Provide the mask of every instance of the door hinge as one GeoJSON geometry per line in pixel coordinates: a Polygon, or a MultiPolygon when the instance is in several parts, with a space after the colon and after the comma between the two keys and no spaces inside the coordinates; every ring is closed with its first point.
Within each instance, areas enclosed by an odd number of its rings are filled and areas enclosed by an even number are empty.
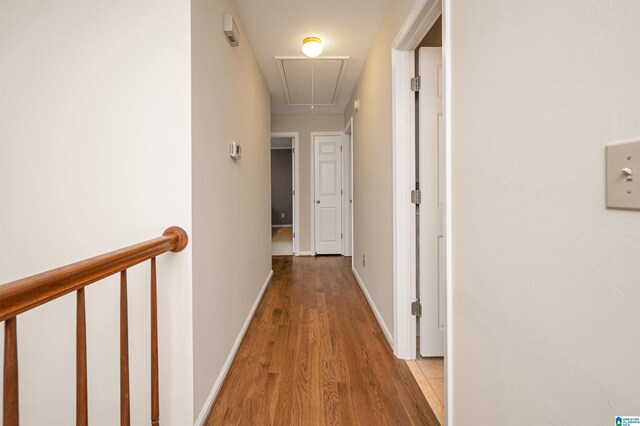
{"type": "Polygon", "coordinates": [[[421,203],[421,191],[419,190],[412,190],[411,193],[411,203],[418,205],[421,203]]]}
{"type": "Polygon", "coordinates": [[[295,190],[292,190],[292,195],[295,196],[295,190]]]}
{"type": "Polygon", "coordinates": [[[420,300],[417,300],[411,303],[411,314],[414,316],[421,317],[422,309],[420,300]]]}
{"type": "Polygon", "coordinates": [[[343,195],[343,189],[341,189],[341,195],[343,195]]]}
{"type": "Polygon", "coordinates": [[[296,235],[294,231],[292,234],[292,235],[294,239],[296,235]]]}
{"type": "Polygon", "coordinates": [[[415,92],[417,92],[420,90],[421,84],[421,80],[420,76],[416,76],[416,77],[411,78],[411,90],[415,92]]]}
{"type": "Polygon", "coordinates": [[[342,232],[341,235],[341,239],[345,238],[344,237],[342,232]]]}
{"type": "Polygon", "coordinates": [[[341,144],[340,149],[341,153],[343,151],[343,147],[341,144]]]}

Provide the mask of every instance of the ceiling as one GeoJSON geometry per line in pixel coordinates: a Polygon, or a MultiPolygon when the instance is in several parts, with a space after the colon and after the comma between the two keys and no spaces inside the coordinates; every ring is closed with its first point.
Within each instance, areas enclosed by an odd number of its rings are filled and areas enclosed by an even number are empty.
{"type": "Polygon", "coordinates": [[[276,60],[280,74],[284,94],[288,105],[305,106],[336,105],[340,92],[340,86],[345,74],[349,57],[342,57],[303,58],[295,57],[277,57],[276,60]]]}
{"type": "Polygon", "coordinates": [[[310,113],[312,78],[313,73],[313,112],[343,113],[359,77],[389,4],[388,0],[236,0],[240,24],[249,39],[271,92],[271,113],[310,113]],[[302,39],[309,36],[318,36],[324,41],[324,50],[318,61],[300,59],[277,61],[277,57],[304,57],[300,49],[302,39]]]}

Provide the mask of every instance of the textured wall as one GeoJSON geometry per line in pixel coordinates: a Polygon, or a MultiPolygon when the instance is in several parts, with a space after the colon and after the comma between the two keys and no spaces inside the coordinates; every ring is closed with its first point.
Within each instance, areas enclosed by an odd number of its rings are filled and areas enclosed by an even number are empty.
{"type": "Polygon", "coordinates": [[[567,424],[614,425],[614,416],[640,412],[640,351],[640,212],[605,209],[605,143],[640,138],[640,54],[640,3],[630,0],[598,1],[539,0],[533,1],[461,1],[452,1],[452,26],[453,188],[453,388],[455,425],[516,423],[520,425],[567,424]]]}
{"type": "Polygon", "coordinates": [[[392,171],[392,113],[391,46],[401,26],[408,15],[415,1],[409,0],[392,0],[356,88],[344,114],[344,123],[353,116],[354,151],[353,165],[354,190],[353,199],[354,221],[354,266],[383,318],[388,330],[393,334],[393,242],[392,238],[393,210],[392,171]],[[356,114],[352,107],[355,99],[360,99],[360,111],[356,114]],[[366,255],[366,267],[363,263],[363,255],[366,255]]]}
{"type": "MultiPolygon", "coordinates": [[[[270,146],[270,116],[269,93],[248,39],[241,37],[240,46],[231,48],[222,31],[223,14],[238,16],[232,0],[193,0],[192,4],[193,160],[193,246],[194,396],[194,415],[199,415],[218,378],[243,325],[271,269],[270,184],[269,164],[270,146]],[[229,143],[232,139],[242,147],[242,159],[235,161],[229,157],[229,143]]],[[[236,20],[243,35],[242,22],[236,20]]]]}
{"type": "MultiPolygon", "coordinates": [[[[172,224],[182,226],[192,237],[191,221],[190,42],[189,2],[185,1],[155,2],[129,1],[1,1],[0,6],[0,282],[6,282],[156,237],[172,224]]],[[[20,415],[22,425],[69,425],[75,422],[75,297],[73,293],[18,317],[20,415]]],[[[158,260],[160,375],[161,412],[164,424],[185,425],[192,421],[191,244],[184,252],[163,254],[158,260]]],[[[116,276],[91,285],[86,292],[87,317],[89,414],[91,425],[118,425],[119,411],[119,280],[116,276]]],[[[150,410],[149,309],[149,262],[129,269],[129,320],[132,424],[147,424],[150,410]]]]}

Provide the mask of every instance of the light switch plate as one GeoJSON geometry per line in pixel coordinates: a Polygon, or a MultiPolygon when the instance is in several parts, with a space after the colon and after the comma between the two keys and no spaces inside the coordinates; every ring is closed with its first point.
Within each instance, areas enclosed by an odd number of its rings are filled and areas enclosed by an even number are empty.
{"type": "Polygon", "coordinates": [[[606,146],[606,178],[607,208],[630,209],[640,209],[640,141],[633,142],[615,143],[606,146]]]}

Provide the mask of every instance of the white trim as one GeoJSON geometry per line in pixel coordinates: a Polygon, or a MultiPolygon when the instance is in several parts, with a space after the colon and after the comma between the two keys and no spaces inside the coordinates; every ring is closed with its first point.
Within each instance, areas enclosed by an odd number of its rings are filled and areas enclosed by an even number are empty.
{"type": "MultiPolygon", "coordinates": [[[[343,131],[343,148],[345,145],[345,136],[349,140],[348,144],[349,150],[349,162],[345,161],[346,156],[343,154],[342,158],[343,162],[343,171],[342,175],[343,179],[342,186],[343,190],[349,187],[349,191],[344,191],[342,202],[343,214],[343,221],[342,228],[345,229],[347,224],[349,227],[349,232],[344,234],[342,249],[343,256],[353,256],[353,203],[349,204],[349,199],[353,200],[353,117],[350,117],[343,131]],[[352,214],[348,215],[349,211],[352,214]]],[[[352,268],[353,266],[353,258],[352,260],[352,268]]]]}
{"type": "MultiPolygon", "coordinates": [[[[451,184],[452,180],[451,173],[452,126],[451,117],[452,106],[450,97],[452,92],[451,83],[451,0],[422,0],[415,5],[393,43],[394,49],[410,52],[413,58],[413,51],[441,14],[443,22],[443,69],[444,73],[443,102],[446,176],[445,183],[446,188],[445,223],[444,236],[447,256],[446,265],[446,318],[445,355],[445,423],[449,426],[453,425],[454,402],[453,397],[453,323],[452,319],[453,305],[451,296],[453,287],[451,245],[451,219],[452,203],[451,184]]],[[[407,139],[395,139],[402,135],[397,127],[403,127],[409,132],[409,124],[395,113],[401,113],[403,97],[398,97],[395,88],[398,83],[394,80],[393,104],[398,108],[393,115],[394,143],[406,145],[407,139]]],[[[394,260],[402,259],[402,254],[399,250],[403,242],[401,234],[397,234],[394,227],[394,260]]],[[[400,274],[400,271],[394,271],[394,292],[403,290],[404,281],[396,279],[407,274],[400,274]]],[[[401,73],[405,65],[400,61],[392,59],[392,71],[395,75],[401,73]]],[[[403,171],[413,167],[406,167],[409,163],[405,164],[405,169],[394,169],[394,186],[397,182],[396,179],[408,178],[403,171]]],[[[406,339],[408,332],[395,330],[398,340],[406,339]]],[[[393,308],[401,312],[408,308],[396,303],[393,308]]],[[[415,277],[410,284],[415,292],[415,277]]],[[[399,269],[407,264],[406,261],[398,264],[399,269]]],[[[394,196],[394,213],[398,201],[394,196]]],[[[410,115],[415,118],[415,114],[405,114],[406,119],[410,115]]],[[[394,166],[400,165],[395,158],[394,166]]],[[[410,127],[415,130],[415,123],[410,127]]]]}
{"type": "Polygon", "coordinates": [[[410,90],[409,80],[414,74],[414,51],[401,51],[393,49],[392,54],[392,87],[393,105],[392,110],[393,124],[392,128],[393,136],[392,161],[393,165],[393,239],[394,307],[394,329],[395,333],[394,352],[398,358],[409,360],[416,358],[416,321],[409,308],[416,297],[416,278],[415,245],[416,225],[415,206],[410,203],[410,194],[415,185],[415,94],[410,90]]]}
{"type": "Polygon", "coordinates": [[[363,292],[385,336],[390,346],[393,348],[393,337],[385,323],[377,307],[370,296],[361,278],[357,272],[357,270],[353,266],[352,271],[355,278],[363,292]]]}
{"type": "Polygon", "coordinates": [[[351,244],[352,268],[355,267],[355,255],[354,257],[355,249],[355,234],[354,227],[355,207],[354,184],[355,179],[354,176],[354,154],[355,150],[354,146],[355,140],[354,117],[350,117],[351,127],[351,135],[350,151],[351,167],[350,174],[351,178],[350,185],[350,196],[352,201],[351,206],[351,244]]]}
{"type": "Polygon", "coordinates": [[[315,139],[314,141],[315,136],[342,136],[342,131],[319,131],[317,132],[310,132],[310,200],[311,206],[310,210],[311,226],[311,251],[315,257],[316,254],[315,235],[315,139]]]}
{"type": "Polygon", "coordinates": [[[250,323],[261,300],[267,287],[271,280],[273,275],[273,270],[271,270],[260,291],[245,321],[233,346],[221,370],[199,415],[194,424],[196,426],[203,426],[219,392],[238,350],[250,323]]]}
{"type": "Polygon", "coordinates": [[[300,209],[299,204],[299,176],[300,172],[299,161],[299,132],[271,132],[271,138],[286,137],[293,138],[293,147],[294,151],[293,160],[293,189],[295,193],[293,197],[293,236],[293,252],[295,256],[299,256],[299,234],[300,230],[299,229],[300,225],[299,214],[300,209]]]}
{"type": "Polygon", "coordinates": [[[399,50],[415,50],[430,29],[442,13],[442,7],[441,0],[421,0],[419,4],[416,4],[404,23],[397,35],[392,45],[393,48],[399,50]]]}
{"type": "Polygon", "coordinates": [[[284,228],[291,227],[294,225],[290,224],[285,224],[283,225],[271,225],[272,228],[284,228]]]}
{"type": "Polygon", "coordinates": [[[445,189],[444,236],[446,255],[446,324],[445,347],[445,423],[450,426],[454,423],[453,408],[454,410],[453,387],[454,376],[453,365],[453,331],[454,327],[453,316],[453,279],[452,256],[452,211],[453,207],[452,186],[452,94],[451,53],[452,49],[451,42],[452,38],[451,27],[451,0],[443,0],[442,16],[443,20],[443,103],[445,150],[445,189]]]}
{"type": "Polygon", "coordinates": [[[315,256],[315,253],[310,251],[300,251],[298,255],[299,256],[315,256]]]}

